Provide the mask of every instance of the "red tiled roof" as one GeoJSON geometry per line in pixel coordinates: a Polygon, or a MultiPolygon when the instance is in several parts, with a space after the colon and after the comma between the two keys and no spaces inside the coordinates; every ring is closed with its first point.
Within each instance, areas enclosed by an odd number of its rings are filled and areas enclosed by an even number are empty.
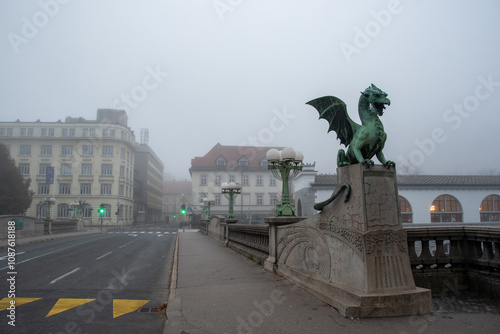
{"type": "Polygon", "coordinates": [[[248,158],[248,167],[260,167],[262,159],[264,159],[268,150],[274,148],[281,150],[284,148],[280,147],[269,147],[247,146],[228,146],[217,143],[209,152],[202,157],[196,157],[191,160],[191,167],[211,167],[216,166],[216,160],[221,156],[225,158],[227,166],[237,166],[239,160],[243,157],[248,158]]]}

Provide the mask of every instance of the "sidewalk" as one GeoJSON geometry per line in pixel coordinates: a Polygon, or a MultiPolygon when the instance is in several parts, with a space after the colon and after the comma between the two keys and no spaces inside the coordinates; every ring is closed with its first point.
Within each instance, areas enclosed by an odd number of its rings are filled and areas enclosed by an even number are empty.
{"type": "Polygon", "coordinates": [[[232,333],[281,333],[285,334],[302,333],[465,333],[497,333],[500,326],[500,317],[494,311],[490,313],[479,311],[475,313],[437,313],[421,316],[384,318],[344,318],[339,312],[277,275],[266,271],[263,267],[205,235],[198,232],[184,233],[180,232],[178,236],[171,281],[171,289],[167,309],[167,319],[163,334],[232,333]]]}

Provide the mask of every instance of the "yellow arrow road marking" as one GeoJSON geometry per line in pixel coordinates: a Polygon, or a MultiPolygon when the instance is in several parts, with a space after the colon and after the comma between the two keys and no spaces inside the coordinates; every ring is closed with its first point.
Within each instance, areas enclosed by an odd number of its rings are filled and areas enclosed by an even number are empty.
{"type": "Polygon", "coordinates": [[[45,316],[47,317],[63,312],[70,309],[84,304],[96,300],[94,299],[78,299],[60,298],[56,303],[49,313],[45,316]]]}
{"type": "MultiPolygon", "coordinates": [[[[14,306],[17,307],[24,304],[32,302],[38,300],[42,299],[40,298],[12,298],[16,301],[15,302],[14,306]]],[[[7,298],[7,297],[0,300],[0,311],[7,309],[11,304],[10,302],[11,298],[7,298]]]]}
{"type": "Polygon", "coordinates": [[[120,316],[137,310],[150,301],[148,300],[136,300],[118,299],[114,299],[113,302],[113,318],[119,317],[120,316]]]}

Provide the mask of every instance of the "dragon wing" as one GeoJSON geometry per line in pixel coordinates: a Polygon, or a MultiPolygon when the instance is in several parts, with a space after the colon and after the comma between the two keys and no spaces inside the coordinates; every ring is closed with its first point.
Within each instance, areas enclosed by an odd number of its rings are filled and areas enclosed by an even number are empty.
{"type": "Polygon", "coordinates": [[[310,101],[306,103],[316,108],[320,115],[320,118],[326,119],[329,123],[328,133],[333,130],[337,133],[337,139],[340,139],[341,144],[343,144],[347,147],[350,143],[355,133],[360,126],[351,119],[348,114],[346,104],[339,98],[332,96],[325,96],[310,101]]]}

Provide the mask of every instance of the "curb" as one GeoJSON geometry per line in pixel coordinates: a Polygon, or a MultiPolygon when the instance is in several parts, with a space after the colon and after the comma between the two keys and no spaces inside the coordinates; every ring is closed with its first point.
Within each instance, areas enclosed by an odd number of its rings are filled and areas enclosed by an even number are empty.
{"type": "Polygon", "coordinates": [[[173,259],[171,276],[169,286],[170,291],[167,304],[166,315],[167,319],[164,325],[163,334],[211,334],[211,333],[189,324],[183,316],[182,311],[182,299],[176,296],[178,273],[179,242],[179,233],[177,233],[176,238],[174,252],[174,259],[173,259]]]}

